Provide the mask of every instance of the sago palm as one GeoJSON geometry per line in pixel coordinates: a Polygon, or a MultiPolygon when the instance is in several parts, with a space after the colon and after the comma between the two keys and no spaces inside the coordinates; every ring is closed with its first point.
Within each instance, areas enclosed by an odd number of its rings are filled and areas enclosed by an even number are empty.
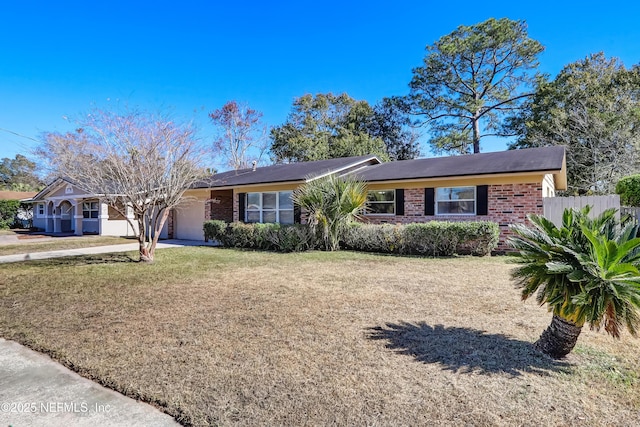
{"type": "Polygon", "coordinates": [[[367,199],[367,191],[366,186],[363,182],[351,177],[340,177],[332,175],[308,182],[293,193],[293,201],[307,212],[309,225],[313,227],[320,227],[326,250],[339,250],[339,239],[342,228],[347,224],[355,219],[363,208],[367,199]]]}
{"type": "Polygon", "coordinates": [[[552,323],[542,334],[535,345],[541,351],[555,358],[562,358],[573,349],[584,324],[588,323],[592,329],[600,329],[603,325],[605,331],[618,339],[623,324],[635,337],[640,318],[640,238],[636,238],[638,227],[632,224],[622,227],[615,217],[615,209],[609,209],[591,220],[588,215],[590,210],[588,206],[581,211],[570,209],[565,210],[561,227],[557,227],[543,216],[529,215],[532,228],[521,224],[512,226],[514,234],[509,243],[517,250],[515,262],[523,264],[512,271],[512,276],[522,290],[523,301],[535,294],[537,302],[542,305],[547,304],[553,315],[552,323]]]}

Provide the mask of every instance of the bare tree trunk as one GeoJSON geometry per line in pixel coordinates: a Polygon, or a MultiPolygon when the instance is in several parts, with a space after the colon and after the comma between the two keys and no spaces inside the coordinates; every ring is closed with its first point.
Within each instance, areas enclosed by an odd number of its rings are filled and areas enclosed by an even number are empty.
{"type": "Polygon", "coordinates": [[[149,263],[153,262],[153,253],[150,253],[147,243],[146,222],[144,216],[139,218],[138,219],[138,224],[139,230],[138,234],[139,252],[140,262],[145,262],[149,263]]]}
{"type": "Polygon", "coordinates": [[[473,121],[473,153],[475,154],[480,153],[480,142],[481,136],[480,131],[479,118],[474,118],[473,121]]]}
{"type": "Polygon", "coordinates": [[[535,346],[537,349],[553,358],[557,359],[562,358],[572,351],[576,344],[578,338],[581,332],[582,326],[579,326],[574,323],[554,314],[550,326],[541,334],[540,338],[536,341],[535,346]]]}
{"type": "Polygon", "coordinates": [[[152,240],[150,245],[148,249],[148,254],[152,263],[155,255],[155,250],[163,227],[169,214],[170,210],[165,208],[160,214],[159,220],[154,221],[154,231],[152,240]]]}

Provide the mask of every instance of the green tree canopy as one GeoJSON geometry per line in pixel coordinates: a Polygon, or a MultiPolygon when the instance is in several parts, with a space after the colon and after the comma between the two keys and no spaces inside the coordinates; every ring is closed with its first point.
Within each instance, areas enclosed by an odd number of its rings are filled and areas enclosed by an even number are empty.
{"type": "Polygon", "coordinates": [[[511,136],[502,125],[503,119],[509,114],[520,110],[525,99],[529,96],[537,75],[535,71],[538,65],[537,57],[544,49],[540,43],[528,37],[526,22],[492,18],[472,26],[462,26],[427,47],[422,66],[414,69],[407,100],[414,114],[421,116],[431,133],[430,143],[434,151],[460,154],[480,152],[482,138],[488,136],[511,136]]]}
{"type": "Polygon", "coordinates": [[[575,194],[598,193],[611,193],[620,178],[637,172],[640,160],[640,67],[626,69],[618,58],[606,58],[601,51],[566,66],[553,81],[541,81],[524,114],[510,119],[508,127],[523,136],[510,148],[523,148],[556,145],[567,145],[568,191],[575,194]]]}
{"type": "Polygon", "coordinates": [[[620,201],[623,206],[629,206],[640,207],[640,174],[637,174],[629,176],[620,179],[616,185],[615,192],[620,195],[620,201]]]}
{"type": "Polygon", "coordinates": [[[287,162],[310,161],[332,158],[373,154],[383,159],[404,159],[416,157],[419,153],[417,135],[408,130],[409,119],[401,104],[390,100],[386,100],[372,108],[366,101],[358,101],[345,94],[336,95],[330,94],[305,95],[294,100],[292,110],[285,123],[271,130],[271,151],[274,161],[278,163],[287,162]]]}
{"type": "Polygon", "coordinates": [[[43,187],[43,183],[36,173],[37,168],[36,163],[30,160],[26,156],[17,153],[14,159],[4,158],[0,161],[0,188],[16,191],[37,191],[43,187]]]}

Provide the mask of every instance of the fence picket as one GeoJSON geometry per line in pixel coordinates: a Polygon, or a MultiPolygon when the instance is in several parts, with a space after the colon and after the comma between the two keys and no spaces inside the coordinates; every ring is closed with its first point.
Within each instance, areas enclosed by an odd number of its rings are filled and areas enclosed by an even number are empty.
{"type": "MultiPolygon", "coordinates": [[[[547,197],[543,198],[543,212],[544,216],[558,226],[561,225],[563,212],[567,208],[575,208],[580,209],[587,205],[591,205],[592,209],[589,215],[593,217],[598,215],[607,209],[614,208],[618,210],[617,215],[618,220],[620,213],[625,214],[621,209],[619,195],[606,195],[602,196],[581,196],[559,197],[547,197]]],[[[634,212],[637,219],[640,219],[640,209],[634,212]]]]}

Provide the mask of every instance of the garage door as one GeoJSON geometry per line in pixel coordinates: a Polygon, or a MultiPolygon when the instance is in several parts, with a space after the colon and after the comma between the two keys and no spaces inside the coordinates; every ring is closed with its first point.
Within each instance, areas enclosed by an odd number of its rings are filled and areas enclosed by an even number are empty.
{"type": "Polygon", "coordinates": [[[194,200],[192,201],[184,202],[175,210],[175,222],[174,226],[175,232],[175,238],[186,240],[195,240],[204,241],[204,236],[203,225],[205,214],[205,202],[201,200],[194,200]]]}

